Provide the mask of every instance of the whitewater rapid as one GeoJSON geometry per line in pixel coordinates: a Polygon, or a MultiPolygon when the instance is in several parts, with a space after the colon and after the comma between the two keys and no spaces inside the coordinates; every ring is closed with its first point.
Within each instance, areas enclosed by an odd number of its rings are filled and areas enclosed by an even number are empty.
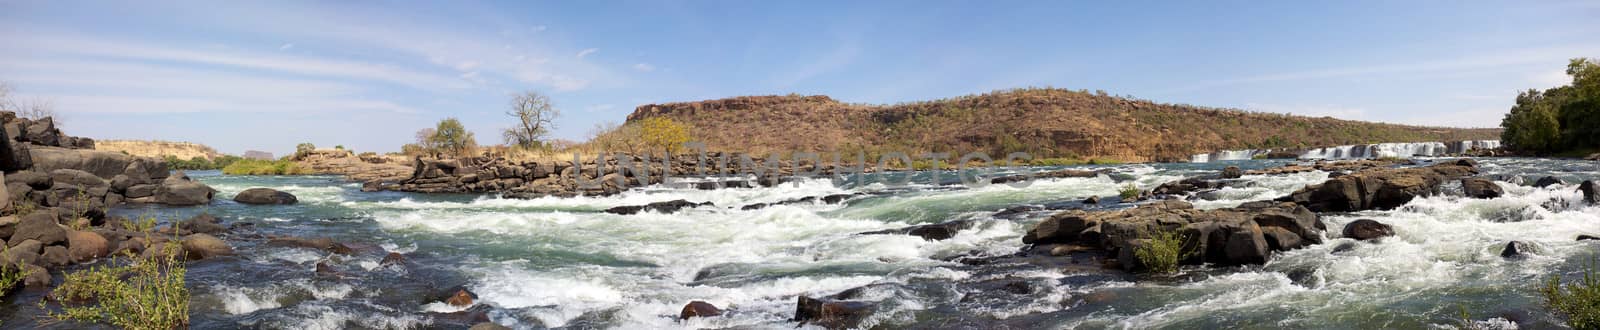
{"type": "MultiPolygon", "coordinates": [[[[358,192],[360,186],[325,177],[264,178],[196,175],[226,197],[250,187],[270,187],[295,193],[303,204],[277,209],[226,204],[208,210],[232,221],[254,222],[264,232],[364,242],[411,256],[419,268],[380,267],[376,256],[341,257],[306,249],[275,247],[241,248],[244,262],[191,269],[199,324],[214,326],[315,329],[364,328],[423,328],[443,322],[446,313],[466,310],[418,297],[428,290],[400,284],[419,281],[462,286],[477,294],[491,321],[519,328],[791,328],[796,295],[822,296],[867,285],[863,299],[878,301],[879,308],[865,325],[898,328],[959,324],[1037,328],[1208,328],[1250,325],[1267,327],[1418,328],[1453,324],[1464,307],[1474,322],[1548,324],[1555,321],[1540,306],[1535,288],[1550,274],[1571,274],[1595,254],[1593,244],[1573,240],[1577,234],[1600,234],[1600,208],[1580,204],[1575,179],[1600,177],[1593,164],[1549,160],[1483,159],[1487,175],[1561,176],[1571,183],[1541,189],[1500,182],[1507,197],[1478,201],[1445,195],[1420,198],[1396,210],[1322,215],[1329,228],[1324,244],[1278,254],[1263,266],[1187,268],[1177,278],[1084,280],[1078,274],[1045,268],[985,268],[948,261],[959,256],[1006,256],[1023,248],[1019,236],[1052,211],[1038,211],[1018,217],[995,217],[995,212],[1015,206],[1069,207],[1089,196],[1112,197],[1126,183],[1146,189],[1183,177],[1213,173],[1222,166],[1268,167],[1282,162],[1252,161],[1222,163],[1095,166],[1111,173],[1097,177],[1042,180],[1022,189],[999,184],[972,189],[956,186],[862,187],[843,189],[821,179],[767,188],[700,190],[652,187],[613,196],[519,200],[485,196],[358,192]],[[856,233],[967,219],[976,224],[947,240],[931,241],[908,235],[860,235],[856,233]],[[1338,228],[1355,219],[1374,219],[1394,226],[1398,236],[1371,244],[1339,238],[1338,228]],[[600,212],[609,207],[678,200],[715,203],[670,214],[619,215],[600,212]],[[1030,294],[988,300],[973,298],[982,283],[1015,279],[1038,283],[1030,294]],[[694,299],[731,311],[719,317],[676,320],[677,311],[694,299]],[[743,205],[861,192],[841,204],[793,203],[741,211],[743,205]],[[1540,250],[1525,260],[1505,260],[1497,254],[1506,241],[1530,242],[1540,250]],[[335,279],[303,275],[324,259],[363,277],[335,279]],[[250,280],[215,273],[229,271],[285,273],[250,280]]],[[[1200,208],[1232,207],[1247,201],[1270,199],[1327,179],[1326,172],[1244,177],[1245,184],[1203,194],[1193,201],[1200,208]]]]}

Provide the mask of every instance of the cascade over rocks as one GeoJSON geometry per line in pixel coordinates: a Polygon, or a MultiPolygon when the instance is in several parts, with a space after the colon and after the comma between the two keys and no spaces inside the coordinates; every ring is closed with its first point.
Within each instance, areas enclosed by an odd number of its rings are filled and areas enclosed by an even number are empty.
{"type": "Polygon", "coordinates": [[[297,197],[289,193],[267,188],[250,188],[239,193],[234,197],[234,201],[244,204],[267,205],[282,205],[295,204],[298,202],[297,197]]]}
{"type": "Polygon", "coordinates": [[[1468,159],[1459,162],[1437,164],[1425,167],[1372,169],[1331,179],[1321,184],[1309,186],[1277,200],[1297,203],[1315,212],[1347,212],[1378,209],[1391,209],[1405,204],[1418,196],[1439,193],[1440,184],[1448,180],[1474,175],[1478,172],[1468,159]]]}
{"type": "Polygon", "coordinates": [[[1023,243],[1037,246],[1051,244],[1069,244],[1093,247],[1116,253],[1125,268],[1137,268],[1136,260],[1131,260],[1133,249],[1140,241],[1150,239],[1158,230],[1177,231],[1185,238],[1184,251],[1192,251],[1184,263],[1253,264],[1265,263],[1271,252],[1294,249],[1322,242],[1320,233],[1326,227],[1314,213],[1304,207],[1291,203],[1279,203],[1266,201],[1250,202],[1234,208],[1210,210],[1197,210],[1188,202],[1165,200],[1142,205],[1127,210],[1094,212],[1074,210],[1057,213],[1029,230],[1023,238],[1023,243]]]}

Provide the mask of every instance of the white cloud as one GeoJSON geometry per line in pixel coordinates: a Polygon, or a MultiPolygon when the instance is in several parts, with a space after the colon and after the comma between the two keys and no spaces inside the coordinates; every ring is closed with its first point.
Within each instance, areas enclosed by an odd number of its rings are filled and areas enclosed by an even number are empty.
{"type": "Polygon", "coordinates": [[[644,72],[651,72],[656,70],[655,66],[645,63],[638,63],[634,65],[633,64],[632,68],[637,71],[644,72]]]}
{"type": "Polygon", "coordinates": [[[1528,77],[1528,82],[1535,84],[1537,89],[1546,89],[1571,84],[1572,80],[1571,76],[1567,75],[1564,69],[1550,70],[1533,74],[1528,77]]]}
{"type": "Polygon", "coordinates": [[[280,52],[281,51],[286,51],[294,48],[296,44],[290,43],[286,43],[279,47],[280,52]]]}
{"type": "Polygon", "coordinates": [[[600,49],[596,48],[588,48],[580,51],[576,54],[576,58],[582,59],[598,51],[600,49]]]}

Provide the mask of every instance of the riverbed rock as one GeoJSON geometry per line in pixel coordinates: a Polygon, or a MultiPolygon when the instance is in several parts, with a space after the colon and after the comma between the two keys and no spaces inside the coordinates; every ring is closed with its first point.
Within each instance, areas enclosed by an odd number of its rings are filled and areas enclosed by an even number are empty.
{"type": "Polygon", "coordinates": [[[66,243],[67,233],[57,222],[56,216],[43,212],[35,212],[21,217],[14,233],[8,240],[12,244],[16,244],[26,240],[34,240],[46,246],[66,243]]]}
{"type": "Polygon", "coordinates": [[[1503,195],[1503,189],[1490,180],[1479,178],[1467,178],[1460,181],[1465,195],[1470,198],[1483,199],[1488,199],[1497,198],[1503,195]]]}
{"type": "Polygon", "coordinates": [[[176,227],[185,231],[192,233],[217,234],[227,231],[227,227],[221,225],[220,220],[210,214],[202,213],[183,221],[179,222],[176,227]]]}
{"type": "Polygon", "coordinates": [[[1176,231],[1184,238],[1184,249],[1189,256],[1183,261],[1187,264],[1206,262],[1222,264],[1257,264],[1265,262],[1271,252],[1293,249],[1321,242],[1321,232],[1326,229],[1316,214],[1297,204],[1265,201],[1245,203],[1236,208],[1199,210],[1184,201],[1164,200],[1116,211],[1096,211],[1070,210],[1053,215],[1025,233],[1023,243],[1032,245],[1069,244],[1095,247],[1124,256],[1118,260],[1123,266],[1137,268],[1136,262],[1129,257],[1138,242],[1152,238],[1158,231],[1176,231]],[[1267,232],[1275,236],[1269,242],[1267,232]]]}
{"type": "Polygon", "coordinates": [[[1594,181],[1590,180],[1591,181],[1585,181],[1579,185],[1579,189],[1582,193],[1586,202],[1592,205],[1600,205],[1600,184],[1598,184],[1594,181]]]}
{"type": "Polygon", "coordinates": [[[273,237],[268,240],[267,245],[272,246],[309,248],[321,250],[338,254],[348,255],[353,254],[354,249],[345,244],[335,241],[330,238],[307,238],[285,237],[273,237]]]}
{"type": "Polygon", "coordinates": [[[472,326],[467,330],[511,330],[513,329],[499,324],[487,322],[483,322],[472,326]]]}
{"type": "Polygon", "coordinates": [[[0,265],[34,264],[39,260],[43,244],[35,240],[12,240],[9,247],[0,252],[0,265]]]}
{"type": "Polygon", "coordinates": [[[1235,166],[1228,166],[1221,171],[1221,178],[1226,179],[1236,179],[1242,177],[1244,173],[1239,167],[1235,166]]]}
{"type": "Polygon", "coordinates": [[[396,265],[400,265],[405,263],[407,259],[404,255],[397,252],[389,252],[380,262],[380,266],[396,265]]]}
{"type": "Polygon", "coordinates": [[[1099,204],[1100,200],[1098,196],[1091,196],[1086,198],[1081,202],[1084,204],[1091,204],[1089,205],[1099,204]]]}
{"type": "Polygon", "coordinates": [[[190,260],[199,260],[213,257],[230,255],[234,254],[233,249],[225,242],[209,234],[197,233],[184,236],[181,241],[183,249],[190,260]]]}
{"type": "Polygon", "coordinates": [[[40,266],[31,264],[23,265],[23,267],[28,273],[24,278],[23,282],[26,287],[35,288],[42,288],[50,286],[53,280],[52,276],[48,270],[40,266]]]}
{"type": "Polygon", "coordinates": [[[45,266],[49,268],[56,268],[70,264],[71,260],[68,249],[62,246],[47,246],[42,249],[38,262],[41,266],[45,266]]]}
{"type": "Polygon", "coordinates": [[[84,231],[72,231],[67,233],[68,245],[68,254],[72,261],[78,262],[82,262],[109,255],[110,251],[109,241],[104,237],[97,233],[84,231]]]}
{"type": "Polygon", "coordinates": [[[1204,190],[1219,189],[1227,185],[1223,182],[1199,177],[1192,177],[1164,183],[1149,192],[1153,195],[1180,195],[1189,194],[1204,190]]]}
{"type": "Polygon", "coordinates": [[[156,190],[154,196],[157,203],[176,206],[208,205],[216,191],[210,187],[189,178],[180,171],[164,180],[156,190]]]}
{"type": "Polygon", "coordinates": [[[5,180],[8,185],[14,183],[22,183],[36,190],[45,190],[49,189],[54,185],[50,175],[43,173],[32,171],[20,171],[14,173],[6,174],[5,180]]]}
{"type": "Polygon", "coordinates": [[[1368,219],[1359,219],[1349,223],[1343,228],[1342,235],[1345,237],[1360,240],[1368,240],[1391,236],[1393,236],[1394,232],[1392,226],[1368,219]]]}
{"type": "Polygon", "coordinates": [[[1534,186],[1540,188],[1544,188],[1552,185],[1565,184],[1564,180],[1557,178],[1553,176],[1546,176],[1542,177],[1535,181],[1534,186]]]}
{"type": "Polygon", "coordinates": [[[263,205],[283,205],[296,204],[298,201],[297,197],[289,193],[267,188],[251,188],[240,192],[234,197],[234,201],[244,204],[263,205]]]}
{"type": "Polygon", "coordinates": [[[1277,200],[1292,202],[1302,205],[1314,212],[1349,212],[1367,210],[1386,210],[1401,206],[1420,196],[1439,193],[1440,184],[1446,181],[1477,174],[1476,168],[1452,162],[1423,167],[1403,168],[1382,168],[1372,169],[1328,180],[1321,184],[1309,186],[1277,200]]]}
{"type": "Polygon", "coordinates": [[[722,311],[714,305],[703,301],[692,301],[684,306],[680,313],[679,318],[685,320],[695,317],[710,317],[722,315],[722,311]]]}
{"type": "Polygon", "coordinates": [[[639,213],[645,211],[650,211],[662,213],[673,213],[685,208],[689,208],[703,206],[712,206],[713,204],[709,202],[695,203],[680,199],[671,201],[650,203],[645,205],[623,206],[613,207],[605,210],[606,213],[625,215],[630,215],[639,213]]]}
{"type": "Polygon", "coordinates": [[[797,297],[797,304],[795,316],[793,320],[799,322],[803,325],[812,324],[828,329],[848,329],[857,328],[864,319],[872,314],[874,307],[871,303],[855,301],[838,301],[808,297],[803,295],[797,297]]]}

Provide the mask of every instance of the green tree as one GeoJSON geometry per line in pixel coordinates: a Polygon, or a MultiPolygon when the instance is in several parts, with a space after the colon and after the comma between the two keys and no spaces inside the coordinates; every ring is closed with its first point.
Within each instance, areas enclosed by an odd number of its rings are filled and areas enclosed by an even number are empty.
{"type": "Polygon", "coordinates": [[[298,159],[302,158],[310,153],[316,149],[315,145],[306,141],[305,143],[301,143],[296,145],[296,151],[293,158],[298,159]]]}
{"type": "Polygon", "coordinates": [[[461,123],[455,118],[451,117],[440,121],[436,126],[434,134],[429,140],[440,151],[458,157],[465,156],[470,153],[472,149],[476,147],[476,142],[473,133],[467,131],[461,123]]]}
{"type": "Polygon", "coordinates": [[[1600,62],[1584,58],[1576,58],[1569,63],[1566,73],[1574,79],[1570,85],[1552,88],[1544,91],[1530,90],[1519,94],[1513,107],[1502,120],[1502,140],[1509,149],[1538,154],[1546,154],[1600,148],[1600,62]]]}

